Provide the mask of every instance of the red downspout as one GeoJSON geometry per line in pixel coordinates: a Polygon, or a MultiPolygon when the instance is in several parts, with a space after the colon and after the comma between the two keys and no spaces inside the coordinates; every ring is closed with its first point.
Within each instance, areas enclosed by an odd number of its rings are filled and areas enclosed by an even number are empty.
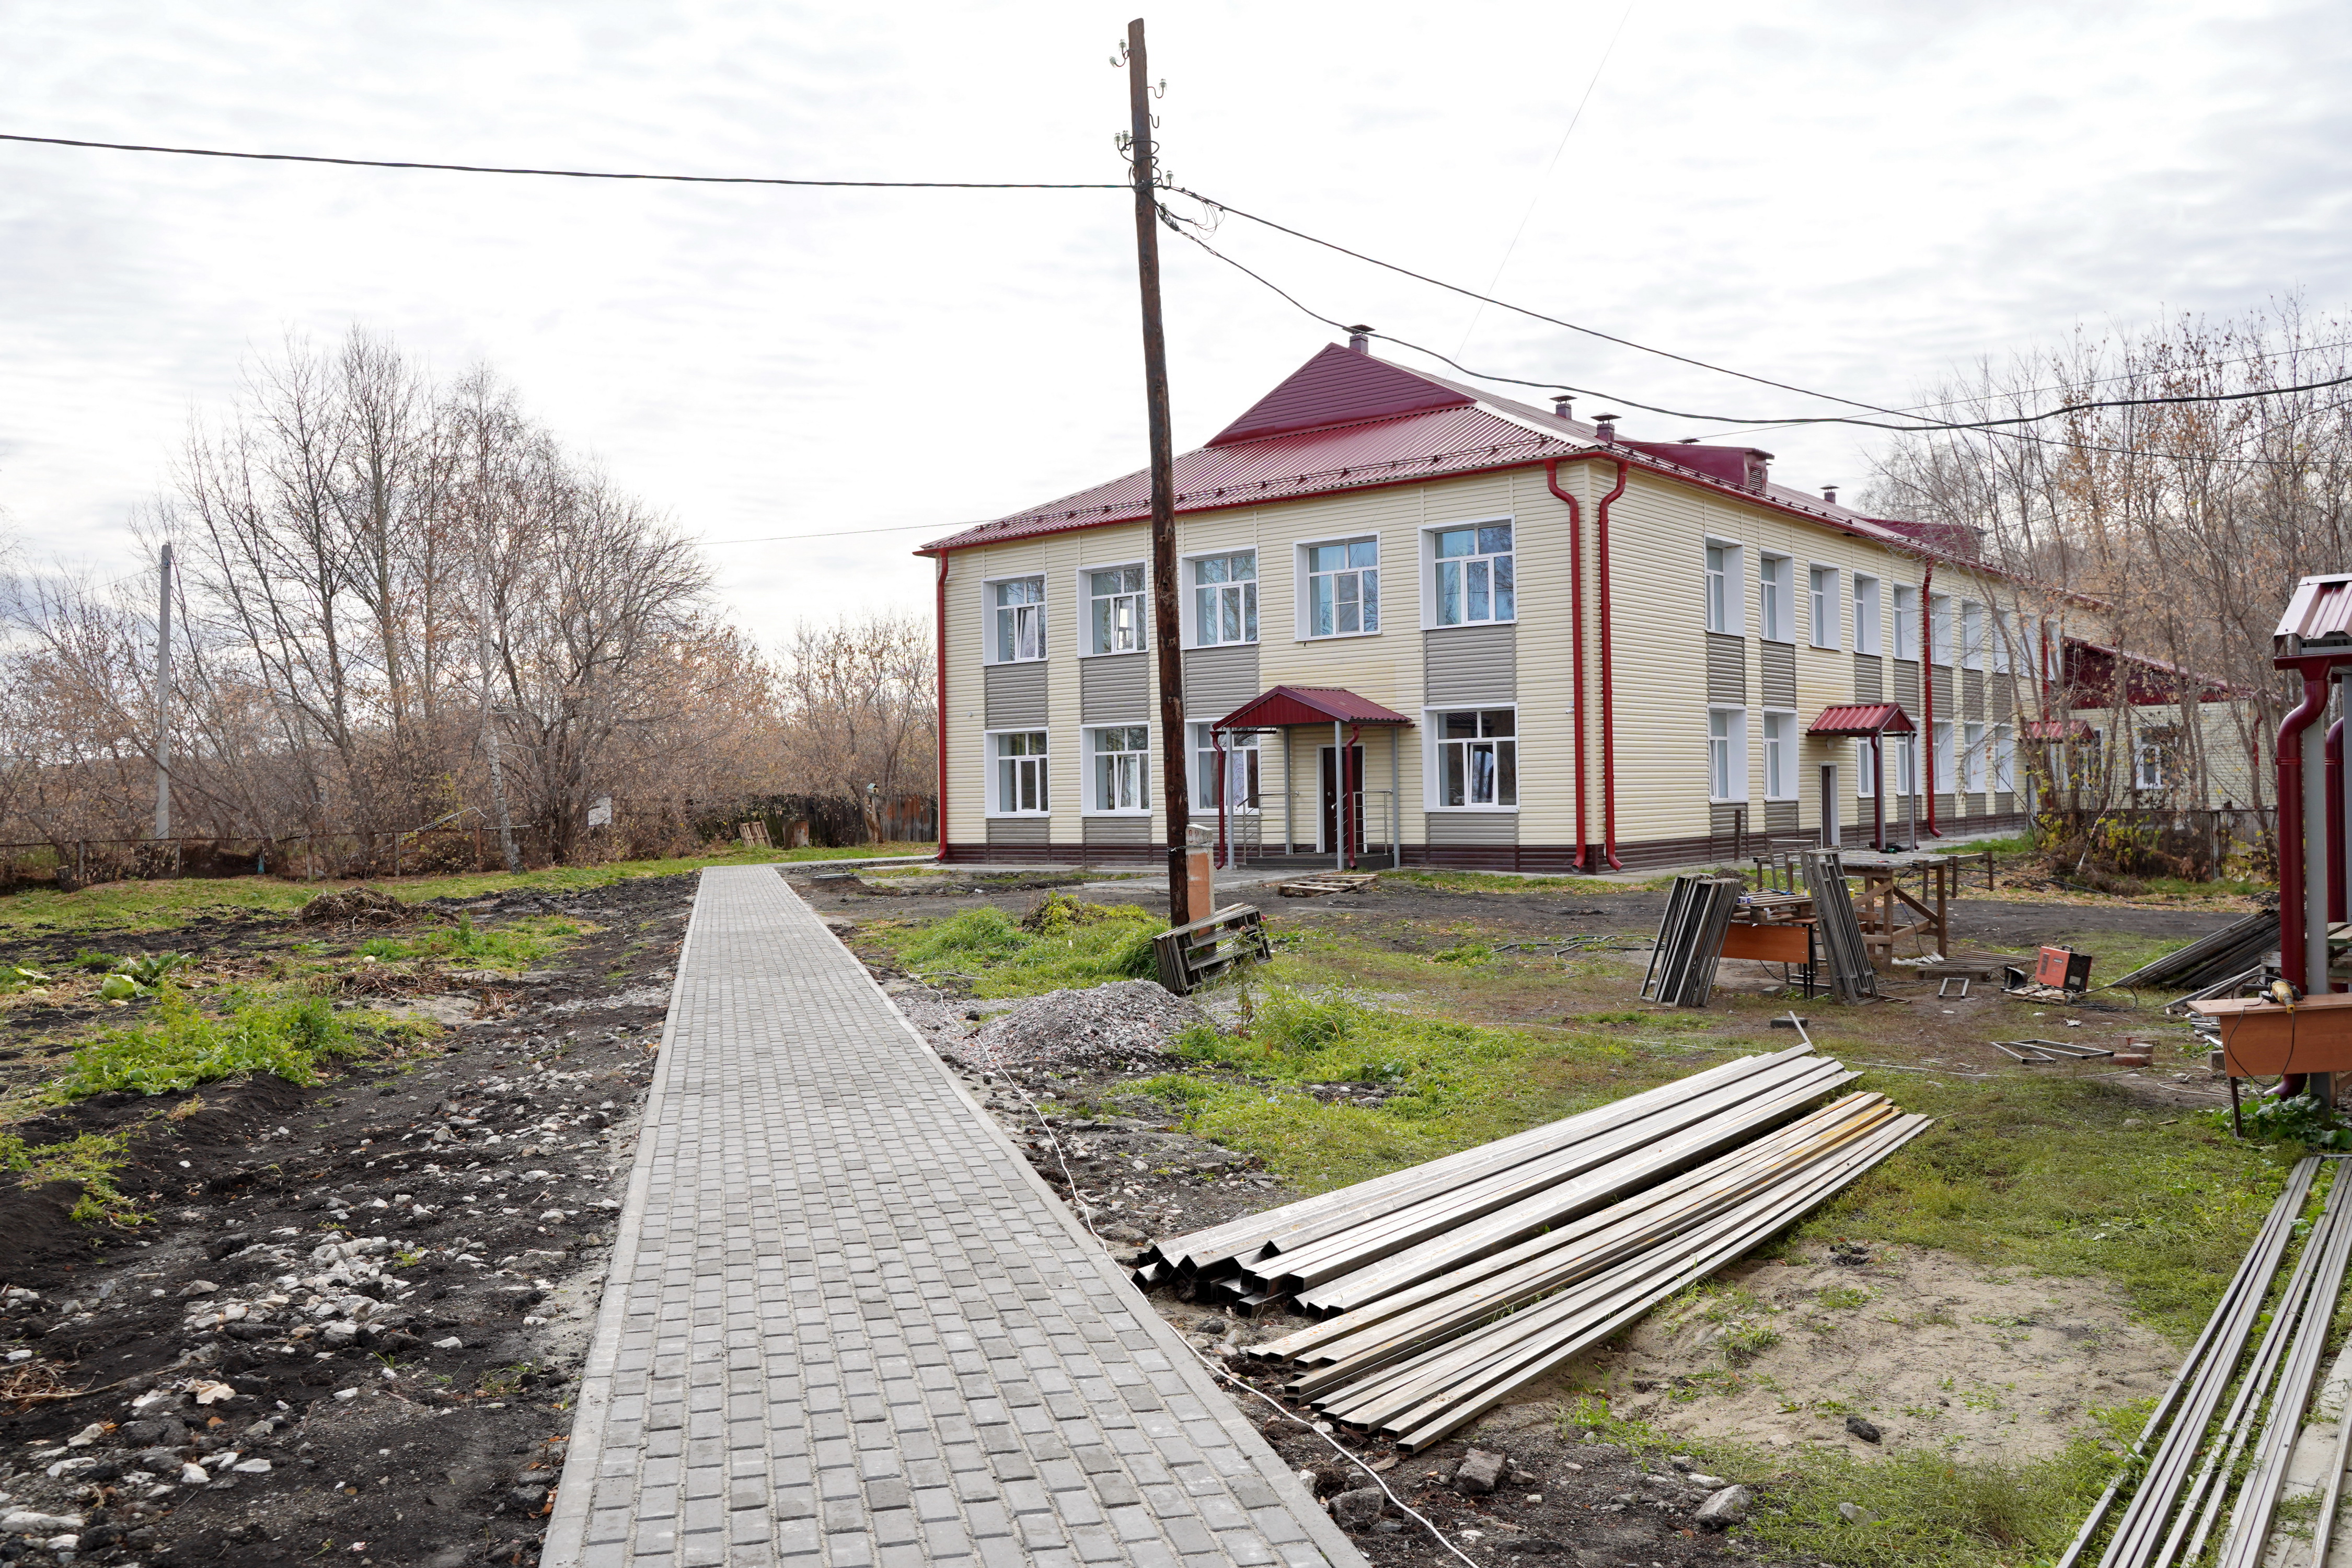
{"type": "MultiPolygon", "coordinates": [[[[1343,796],[1342,810],[1348,815],[1350,840],[1358,864],[1361,861],[1364,847],[1362,843],[1362,824],[1355,816],[1360,805],[1351,806],[1343,796]]],[[[1341,763],[1341,777],[1344,782],[1347,777],[1345,758],[1360,746],[1360,724],[1351,724],[1349,729],[1341,763]]],[[[1356,781],[1358,796],[1362,795],[1361,780],[1360,776],[1356,781]]]]}
{"type": "Polygon", "coordinates": [[[1570,574],[1573,752],[1576,843],[1575,869],[1589,870],[1589,845],[1586,807],[1587,793],[1585,672],[1584,666],[1585,638],[1581,574],[1580,512],[1578,499],[1558,484],[1559,458],[1546,460],[1545,468],[1549,489],[1568,507],[1570,574]]]}
{"type": "Polygon", "coordinates": [[[946,626],[948,557],[943,553],[936,558],[936,599],[938,730],[937,826],[940,861],[948,862],[948,700],[946,626]]]}
{"type": "Polygon", "coordinates": [[[1233,865],[1228,832],[1227,811],[1227,795],[1230,784],[1221,731],[1212,728],[1211,734],[1218,790],[1218,861],[1222,868],[1231,869],[1233,865]]]}
{"type": "Polygon", "coordinates": [[[2278,867],[2280,886],[2281,966],[2284,978],[2308,994],[2305,952],[2304,865],[2303,765],[2301,735],[2326,710],[2328,695],[2325,668],[2315,663],[2303,670],[2305,692],[2302,702],[2284,719],[2275,746],[2278,784],[2278,867]]]}
{"type": "Polygon", "coordinates": [[[1933,681],[1936,651],[1932,640],[1932,613],[1930,594],[1935,561],[1927,561],[1920,592],[1922,688],[1924,758],[1923,773],[1927,800],[1927,828],[1931,837],[1941,837],[1937,825],[1935,778],[1933,681]]]}
{"type": "MultiPolygon", "coordinates": [[[[2345,721],[2339,718],[2331,725],[2325,741],[2325,801],[2331,839],[2345,821],[2344,741],[2345,721]]],[[[2327,858],[2326,918],[2331,923],[2347,920],[2347,870],[2345,856],[2332,848],[2327,858]]]]}
{"type": "Polygon", "coordinates": [[[1612,668],[1609,516],[1612,503],[1624,493],[1630,476],[1630,462],[1616,458],[1617,477],[1614,488],[1599,500],[1596,509],[1596,563],[1599,579],[1599,616],[1603,837],[1603,853],[1611,869],[1623,868],[1615,850],[1614,810],[1612,668]]]}

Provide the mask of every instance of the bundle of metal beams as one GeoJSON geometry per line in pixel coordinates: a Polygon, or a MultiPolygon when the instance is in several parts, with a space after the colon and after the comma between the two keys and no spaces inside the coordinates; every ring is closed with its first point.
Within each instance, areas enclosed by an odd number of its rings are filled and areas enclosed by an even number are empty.
{"type": "Polygon", "coordinates": [[[2024,1038],[2009,1041],[1991,1041],[1990,1045],[2016,1061],[2026,1063],[2076,1061],[2114,1057],[2116,1053],[2110,1048],[2079,1046],[2042,1038],[2024,1038]]]}
{"type": "MultiPolygon", "coordinates": [[[[2322,1162],[2315,1157],[2299,1162],[2230,1286],[2134,1445],[2135,1466],[2109,1484],[2058,1567],[2076,1568],[2104,1532],[2100,1568],[2162,1568],[2199,1562],[2227,1509],[2228,1521],[2215,1562],[2219,1568],[2255,1568],[2265,1557],[2294,1444],[2303,1420],[2352,1255],[2352,1184],[2339,1169],[2321,1214],[2284,1286],[2276,1280],[2322,1162]],[[2138,1482],[2118,1510],[2118,1500],[2135,1472],[2138,1482]]],[[[2340,1432],[2335,1463],[2315,1528],[2309,1561],[2324,1563],[2342,1485],[2345,1454],[2340,1432]]]]}
{"type": "Polygon", "coordinates": [[[1853,1073],[1801,1046],[1768,1056],[1744,1058],[1516,1136],[1205,1231],[1161,1241],[1145,1253],[1133,1278],[1139,1286],[1189,1283],[1194,1295],[1253,1312],[1278,1297],[1296,1294],[1308,1311],[1339,1311],[1412,1284],[1640,1189],[1785,1121],[1851,1081],[1853,1073]]]}
{"type": "Polygon", "coordinates": [[[1670,1005],[1704,1006],[1709,998],[1725,938],[1746,885],[1741,878],[1689,873],[1675,879],[1640,995],[1670,1005]]]}
{"type": "Polygon", "coordinates": [[[1832,982],[1842,1002],[1857,1003],[1878,994],[1877,977],[1846,882],[1841,856],[1833,851],[1803,851],[1801,861],[1806,886],[1813,900],[1820,936],[1829,958],[1832,982]]]}
{"type": "Polygon", "coordinates": [[[1695,1167],[1507,1247],[1474,1247],[1462,1262],[1251,1352],[1288,1362],[1301,1371],[1290,1387],[1337,1422],[1392,1434],[1409,1450],[1438,1440],[1643,1314],[1670,1295],[1740,1257],[1888,1156],[1928,1124],[1876,1094],[1854,1093],[1695,1167]]]}
{"type": "Polygon", "coordinates": [[[2115,986],[2192,989],[2215,984],[2259,966],[2266,954],[2279,948],[2281,918],[2275,910],[2258,911],[2208,934],[2110,983],[2115,986]]]}

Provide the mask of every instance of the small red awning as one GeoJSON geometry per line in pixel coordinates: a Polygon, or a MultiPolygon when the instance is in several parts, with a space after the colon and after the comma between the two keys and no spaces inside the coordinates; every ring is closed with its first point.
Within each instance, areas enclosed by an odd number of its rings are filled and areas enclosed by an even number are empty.
{"type": "Polygon", "coordinates": [[[2023,739],[2032,742],[2060,742],[2090,739],[2095,731],[2087,721],[2077,720],[2045,720],[2027,722],[2023,730],[2023,739]]]}
{"type": "Polygon", "coordinates": [[[1222,731],[1278,728],[1283,726],[1329,723],[1410,725],[1412,720],[1343,689],[1298,687],[1277,685],[1216,722],[1212,728],[1222,731]]]}
{"type": "Polygon", "coordinates": [[[1825,709],[1811,723],[1807,733],[1817,736],[1871,736],[1888,733],[1907,734],[1916,732],[1914,724],[1897,703],[1836,705],[1825,709]]]}

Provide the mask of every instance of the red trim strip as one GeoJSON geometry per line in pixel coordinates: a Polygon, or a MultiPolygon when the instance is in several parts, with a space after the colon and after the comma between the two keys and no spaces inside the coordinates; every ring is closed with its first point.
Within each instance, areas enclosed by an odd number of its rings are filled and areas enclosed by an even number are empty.
{"type": "Polygon", "coordinates": [[[1590,840],[1587,819],[1587,732],[1584,659],[1586,645],[1584,621],[1580,503],[1576,496],[1562,489],[1558,481],[1559,458],[1545,462],[1548,488],[1568,507],[1570,574],[1573,752],[1576,845],[1575,869],[1589,870],[1590,840]]]}
{"type": "Polygon", "coordinates": [[[938,755],[937,805],[936,814],[940,849],[938,858],[944,864],[949,858],[948,805],[948,658],[946,630],[948,558],[944,553],[937,558],[935,621],[937,651],[938,755]]]}

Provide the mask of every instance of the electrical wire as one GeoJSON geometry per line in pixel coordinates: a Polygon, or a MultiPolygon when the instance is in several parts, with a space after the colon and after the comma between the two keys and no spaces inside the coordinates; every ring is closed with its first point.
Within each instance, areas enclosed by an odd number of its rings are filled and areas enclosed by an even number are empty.
{"type": "Polygon", "coordinates": [[[507,166],[348,157],[120,142],[0,132],[0,142],[236,160],[402,170],[594,180],[714,184],[896,189],[1055,190],[1133,190],[1131,182],[1055,183],[1038,182],[892,181],[688,174],[650,172],[623,172],[525,166],[507,166]]]}

